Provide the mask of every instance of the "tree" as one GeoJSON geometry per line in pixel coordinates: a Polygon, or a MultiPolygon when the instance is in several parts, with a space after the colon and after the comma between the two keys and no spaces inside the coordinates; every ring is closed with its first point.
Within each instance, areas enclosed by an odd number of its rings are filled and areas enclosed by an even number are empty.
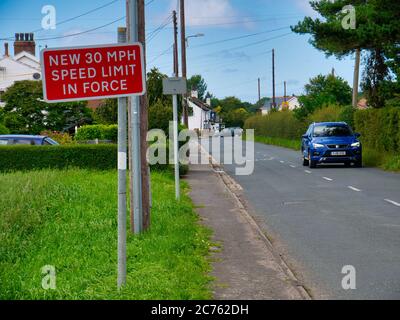
{"type": "Polygon", "coordinates": [[[91,114],[91,110],[86,107],[86,102],[75,102],[48,104],[42,101],[42,85],[41,81],[18,81],[8,88],[2,97],[6,104],[4,108],[4,124],[14,133],[37,134],[44,130],[61,131],[65,131],[75,126],[92,122],[91,114]]]}
{"type": "Polygon", "coordinates": [[[243,108],[239,108],[227,113],[225,113],[224,119],[223,117],[226,126],[229,127],[238,127],[243,128],[245,122],[248,117],[249,117],[249,113],[243,108]]]}
{"type": "Polygon", "coordinates": [[[205,98],[206,93],[207,89],[207,85],[205,81],[202,77],[201,75],[193,75],[187,82],[187,86],[188,90],[197,91],[198,93],[198,98],[202,100],[205,98]]]}
{"type": "Polygon", "coordinates": [[[357,50],[365,50],[369,52],[366,62],[366,66],[368,70],[364,74],[364,88],[374,104],[381,99],[373,95],[381,92],[380,87],[384,81],[387,81],[387,69],[383,68],[379,60],[385,56],[387,51],[400,42],[400,26],[399,22],[400,14],[400,1],[396,0],[338,0],[334,1],[326,0],[310,1],[311,7],[322,16],[323,20],[319,18],[314,19],[307,17],[291,29],[298,34],[311,34],[310,43],[316,48],[323,51],[328,55],[334,55],[339,58],[352,54],[357,50]],[[346,21],[348,17],[355,19],[356,25],[351,27],[346,21]]]}
{"type": "Polygon", "coordinates": [[[299,101],[302,106],[294,111],[297,118],[302,119],[306,118],[310,114],[314,112],[315,110],[327,105],[334,104],[343,106],[346,105],[351,104],[352,98],[352,89],[345,80],[339,77],[330,74],[326,76],[318,75],[317,77],[310,79],[310,83],[305,86],[305,90],[306,94],[299,97],[299,101]]]}
{"type": "Polygon", "coordinates": [[[164,101],[158,100],[158,101],[151,105],[150,104],[149,111],[149,130],[154,129],[159,129],[163,130],[167,135],[169,131],[169,122],[172,121],[173,115],[172,105],[164,101]]]}
{"type": "Polygon", "coordinates": [[[170,96],[168,95],[163,95],[163,86],[162,82],[164,78],[167,78],[167,75],[161,73],[157,68],[153,68],[150,72],[147,73],[147,92],[149,104],[150,106],[154,104],[159,100],[163,102],[171,102],[172,101],[170,96]]]}
{"type": "Polygon", "coordinates": [[[96,123],[101,124],[109,125],[110,124],[116,124],[118,121],[118,100],[116,99],[107,99],[94,111],[93,116],[96,123]]]}

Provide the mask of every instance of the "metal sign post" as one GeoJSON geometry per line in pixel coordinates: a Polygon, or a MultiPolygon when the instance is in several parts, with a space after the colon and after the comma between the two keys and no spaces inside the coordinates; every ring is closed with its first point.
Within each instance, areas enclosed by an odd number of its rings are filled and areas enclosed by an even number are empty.
{"type": "MultiPolygon", "coordinates": [[[[132,133],[132,155],[131,153],[133,176],[133,185],[134,193],[133,191],[134,207],[134,233],[139,234],[143,229],[142,193],[141,182],[141,177],[140,134],[140,105],[138,96],[132,96],[130,100],[132,105],[130,106],[132,113],[131,121],[132,133]]],[[[138,15],[137,0],[128,0],[127,16],[129,20],[128,41],[130,43],[137,42],[138,38],[138,15]]]]}
{"type": "Polygon", "coordinates": [[[179,158],[178,127],[178,107],[177,94],[186,94],[187,90],[186,78],[173,77],[175,78],[171,78],[163,79],[163,95],[172,95],[173,101],[173,136],[174,156],[175,178],[175,187],[176,199],[179,200],[180,198],[180,187],[179,164],[179,158]]]}
{"type": "MultiPolygon", "coordinates": [[[[127,214],[126,178],[127,164],[127,97],[120,97],[118,100],[118,277],[117,281],[119,289],[126,284],[126,224],[127,214]]],[[[118,43],[126,43],[126,28],[118,28],[118,43]]]]}

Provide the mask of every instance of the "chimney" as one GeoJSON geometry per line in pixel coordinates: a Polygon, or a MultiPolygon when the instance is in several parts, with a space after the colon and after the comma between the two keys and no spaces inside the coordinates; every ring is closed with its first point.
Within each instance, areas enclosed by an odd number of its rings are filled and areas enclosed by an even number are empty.
{"type": "Polygon", "coordinates": [[[198,91],[196,91],[192,90],[191,93],[191,97],[196,98],[198,98],[198,91]]]}
{"type": "Polygon", "coordinates": [[[35,51],[36,45],[34,39],[34,34],[32,33],[16,33],[15,35],[14,50],[14,55],[16,55],[24,51],[29,53],[35,56],[35,51]]]}
{"type": "Polygon", "coordinates": [[[6,43],[4,43],[5,52],[4,56],[7,57],[9,57],[9,45],[6,41],[6,43]]]}
{"type": "Polygon", "coordinates": [[[208,97],[206,100],[206,104],[210,107],[211,107],[211,98],[208,97]]]}

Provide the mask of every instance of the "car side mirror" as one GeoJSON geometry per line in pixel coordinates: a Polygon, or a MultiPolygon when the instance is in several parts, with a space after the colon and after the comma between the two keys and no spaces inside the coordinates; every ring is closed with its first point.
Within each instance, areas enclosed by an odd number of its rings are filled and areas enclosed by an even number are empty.
{"type": "Polygon", "coordinates": [[[308,139],[309,138],[307,134],[305,134],[301,136],[303,137],[301,138],[308,139]]]}
{"type": "Polygon", "coordinates": [[[362,135],[359,133],[355,133],[355,137],[358,138],[362,135]]]}

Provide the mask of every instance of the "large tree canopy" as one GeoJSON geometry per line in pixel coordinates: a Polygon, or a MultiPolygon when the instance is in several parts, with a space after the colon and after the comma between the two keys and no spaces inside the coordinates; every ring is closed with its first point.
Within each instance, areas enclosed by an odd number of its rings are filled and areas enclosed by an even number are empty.
{"type": "Polygon", "coordinates": [[[310,1],[312,8],[320,14],[322,18],[315,18],[307,17],[296,25],[292,27],[293,31],[300,34],[311,34],[312,38],[310,40],[311,44],[318,49],[323,51],[328,55],[335,55],[339,57],[352,53],[356,49],[363,49],[372,50],[394,44],[400,42],[400,1],[396,0],[322,0],[318,1],[310,1]],[[342,12],[342,9],[351,4],[355,10],[356,25],[354,29],[351,28],[345,29],[342,24],[347,18],[349,11],[342,12]]]}
{"type": "Polygon", "coordinates": [[[322,18],[315,18],[307,17],[291,29],[298,34],[311,34],[310,44],[329,55],[334,55],[339,58],[351,54],[356,50],[362,50],[366,51],[364,63],[365,69],[363,76],[362,87],[371,105],[375,107],[381,107],[385,105],[385,100],[393,98],[396,94],[397,87],[391,83],[391,73],[399,75],[400,62],[398,58],[400,39],[400,0],[321,0],[317,1],[310,1],[312,8],[319,13],[322,18]],[[351,27],[347,20],[354,18],[355,25],[351,27]]]}
{"type": "Polygon", "coordinates": [[[352,92],[351,88],[346,81],[339,77],[334,76],[330,74],[326,76],[320,75],[314,78],[310,79],[310,83],[305,86],[305,95],[300,96],[299,100],[301,107],[295,110],[295,115],[299,118],[304,118],[315,111],[317,109],[329,105],[347,105],[351,104],[352,96],[352,92]]]}
{"type": "Polygon", "coordinates": [[[74,102],[50,104],[43,102],[42,87],[41,81],[18,81],[13,86],[9,87],[2,97],[6,104],[4,108],[4,124],[9,128],[12,133],[38,134],[42,131],[46,130],[59,131],[65,131],[75,126],[92,122],[91,114],[91,110],[86,107],[86,102],[74,102]]]}

